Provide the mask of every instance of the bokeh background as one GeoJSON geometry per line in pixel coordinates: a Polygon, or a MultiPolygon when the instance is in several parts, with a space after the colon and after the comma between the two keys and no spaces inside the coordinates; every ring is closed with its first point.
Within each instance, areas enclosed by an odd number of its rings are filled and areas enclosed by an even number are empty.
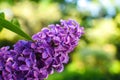
{"type": "MultiPolygon", "coordinates": [[[[31,36],[41,30],[41,28],[53,23],[59,23],[60,18],[61,19],[74,19],[79,22],[81,26],[85,27],[85,33],[82,37],[76,49],[71,53],[70,54],[70,60],[68,64],[65,64],[65,70],[61,73],[56,73],[56,72],[52,75],[49,76],[47,80],[120,80],[120,0],[0,0],[0,12],[4,12],[6,16],[4,17],[9,21],[13,18],[17,18],[19,21],[23,30],[31,36]]],[[[0,47],[8,45],[11,46],[19,40],[24,38],[21,37],[10,31],[6,29],[4,29],[0,31],[0,47]]]]}

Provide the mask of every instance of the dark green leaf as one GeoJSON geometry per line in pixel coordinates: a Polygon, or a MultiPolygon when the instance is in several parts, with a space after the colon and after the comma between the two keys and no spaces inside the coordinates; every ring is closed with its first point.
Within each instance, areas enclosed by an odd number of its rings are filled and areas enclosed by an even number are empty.
{"type": "Polygon", "coordinates": [[[3,12],[0,13],[0,18],[5,19],[5,16],[3,12]]]}
{"type": "Polygon", "coordinates": [[[18,20],[15,18],[14,17],[11,21],[11,23],[19,27],[20,29],[20,24],[18,20]]]}
{"type": "Polygon", "coordinates": [[[19,35],[29,40],[32,40],[30,36],[29,36],[24,32],[17,26],[8,21],[4,19],[0,18],[0,26],[5,27],[3,28],[9,29],[9,30],[14,32],[19,35]]]}
{"type": "MultiPolygon", "coordinates": [[[[5,17],[4,13],[2,11],[0,14],[0,18],[4,19],[5,17]]],[[[3,28],[2,25],[1,27],[0,25],[0,32],[3,28]]]]}

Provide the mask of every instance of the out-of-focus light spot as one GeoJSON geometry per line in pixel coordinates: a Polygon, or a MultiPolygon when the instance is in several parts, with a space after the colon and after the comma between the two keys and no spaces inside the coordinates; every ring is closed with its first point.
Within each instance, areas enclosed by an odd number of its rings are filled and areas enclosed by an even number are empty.
{"type": "Polygon", "coordinates": [[[116,60],[116,61],[113,62],[113,64],[111,64],[110,68],[110,72],[114,74],[116,74],[120,72],[120,62],[116,60]]]}
{"type": "Polygon", "coordinates": [[[102,1],[104,0],[99,0],[99,1],[103,8],[104,7],[106,9],[108,16],[114,16],[116,13],[115,7],[114,6],[111,2],[110,0],[106,0],[102,1]]]}
{"type": "Polygon", "coordinates": [[[88,8],[89,8],[91,15],[94,17],[98,16],[101,9],[99,5],[97,4],[91,3],[88,8]]]}
{"type": "MultiPolygon", "coordinates": [[[[117,6],[120,7],[120,0],[114,0],[115,2],[116,7],[117,6]]],[[[120,8],[119,8],[119,9],[120,9],[120,8]]]]}
{"type": "Polygon", "coordinates": [[[81,61],[81,64],[79,60],[79,63],[77,63],[74,61],[73,63],[69,64],[69,66],[67,68],[68,71],[73,72],[77,72],[81,73],[81,74],[85,72],[85,68],[83,67],[83,63],[81,61]]]}
{"type": "Polygon", "coordinates": [[[99,0],[99,1],[102,5],[106,7],[110,5],[111,5],[110,0],[106,0],[102,1],[104,0],[99,0]]]}
{"type": "Polygon", "coordinates": [[[116,15],[115,21],[120,24],[120,13],[116,15]]]}
{"type": "Polygon", "coordinates": [[[107,10],[108,15],[110,16],[114,16],[116,13],[116,11],[114,7],[113,6],[109,6],[107,10]]]}
{"type": "Polygon", "coordinates": [[[110,44],[107,44],[103,46],[103,50],[108,53],[112,56],[115,56],[116,51],[116,47],[114,45],[110,44]]]}
{"type": "Polygon", "coordinates": [[[85,71],[84,63],[80,60],[79,55],[79,53],[75,53],[72,57],[73,62],[69,64],[69,67],[68,65],[67,70],[71,72],[75,72],[84,73],[85,71]]]}
{"type": "Polygon", "coordinates": [[[116,15],[116,11],[114,6],[110,0],[106,0],[102,1],[104,0],[99,0],[99,2],[98,3],[87,1],[89,0],[78,0],[77,3],[77,7],[80,12],[86,12],[91,14],[91,16],[95,17],[99,16],[100,12],[102,9],[103,7],[105,9],[108,15],[108,16],[106,17],[111,16],[109,17],[114,16],[116,15]]]}
{"type": "Polygon", "coordinates": [[[69,3],[74,1],[72,0],[64,0],[69,3]]]}
{"type": "Polygon", "coordinates": [[[88,12],[92,15],[91,16],[95,17],[98,16],[101,9],[99,5],[95,3],[87,1],[88,0],[78,0],[77,5],[78,10],[82,12],[88,12]]]}
{"type": "Polygon", "coordinates": [[[88,39],[97,43],[104,44],[102,43],[108,42],[108,41],[112,34],[113,35],[118,35],[118,31],[116,27],[116,25],[113,20],[108,19],[104,19],[101,21],[97,21],[96,24],[98,24],[94,26],[97,28],[92,29],[88,29],[88,31],[86,31],[86,34],[88,39]]]}
{"type": "Polygon", "coordinates": [[[88,9],[87,8],[88,4],[86,0],[78,0],[77,5],[78,10],[84,12],[82,11],[87,11],[88,9]]]}
{"type": "Polygon", "coordinates": [[[13,9],[15,15],[22,15],[23,17],[29,19],[27,20],[32,20],[33,18],[34,13],[33,15],[34,12],[33,11],[34,8],[32,7],[32,3],[30,3],[26,1],[24,3],[18,4],[16,4],[15,7],[14,5],[12,9],[13,9]],[[17,6],[17,10],[16,8],[17,6]],[[19,6],[20,6],[20,7],[19,8],[19,6]]]}
{"type": "Polygon", "coordinates": [[[82,8],[86,8],[88,5],[87,6],[88,2],[85,0],[78,0],[77,5],[78,3],[78,6],[82,8]]]}

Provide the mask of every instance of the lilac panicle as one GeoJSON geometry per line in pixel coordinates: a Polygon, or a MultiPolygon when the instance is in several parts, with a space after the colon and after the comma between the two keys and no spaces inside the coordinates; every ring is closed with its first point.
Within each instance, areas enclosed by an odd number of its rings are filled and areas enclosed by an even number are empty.
{"type": "Polygon", "coordinates": [[[54,70],[54,69],[59,72],[63,71],[64,67],[63,64],[68,62],[69,59],[68,54],[69,53],[76,47],[81,36],[84,32],[84,28],[79,26],[79,25],[76,21],[72,20],[67,20],[69,21],[63,20],[62,21],[61,19],[60,24],[53,25],[55,24],[53,24],[48,26],[48,28],[43,28],[40,33],[39,31],[37,34],[33,35],[32,39],[36,41],[36,42],[32,44],[34,46],[32,46],[36,51],[36,52],[40,53],[41,57],[43,58],[40,58],[44,60],[41,60],[45,62],[45,67],[47,67],[49,75],[52,72],[54,72],[50,70],[54,70]]]}
{"type": "Polygon", "coordinates": [[[64,64],[66,64],[69,60],[69,54],[77,45],[81,36],[84,32],[84,28],[79,25],[76,21],[72,20],[67,20],[69,21],[63,20],[61,20],[59,24],[54,25],[54,24],[49,25],[48,28],[43,28],[40,33],[39,31],[38,33],[33,35],[32,38],[35,41],[29,41],[21,40],[16,43],[13,47],[14,47],[13,49],[9,49],[9,47],[2,47],[0,50],[0,80],[39,80],[43,80],[48,77],[49,74],[53,74],[54,70],[55,70],[58,72],[62,72],[64,69],[64,64]]]}

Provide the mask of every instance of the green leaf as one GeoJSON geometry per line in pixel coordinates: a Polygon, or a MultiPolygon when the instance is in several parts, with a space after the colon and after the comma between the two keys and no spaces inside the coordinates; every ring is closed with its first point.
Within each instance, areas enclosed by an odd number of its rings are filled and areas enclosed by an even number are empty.
{"type": "MultiPolygon", "coordinates": [[[[5,16],[3,12],[0,13],[0,18],[5,19],[5,16]]],[[[1,25],[0,27],[0,31],[2,31],[3,27],[1,25]]]]}
{"type": "Polygon", "coordinates": [[[15,18],[14,17],[11,21],[11,23],[15,25],[20,28],[20,24],[18,20],[15,18]]]}
{"type": "Polygon", "coordinates": [[[30,36],[29,36],[24,32],[16,25],[15,25],[8,21],[2,18],[0,18],[0,26],[5,27],[3,28],[9,29],[9,30],[14,32],[19,35],[25,38],[25,39],[32,40],[30,36]]]}
{"type": "Polygon", "coordinates": [[[0,12],[0,18],[5,19],[5,16],[3,12],[0,12]]]}

